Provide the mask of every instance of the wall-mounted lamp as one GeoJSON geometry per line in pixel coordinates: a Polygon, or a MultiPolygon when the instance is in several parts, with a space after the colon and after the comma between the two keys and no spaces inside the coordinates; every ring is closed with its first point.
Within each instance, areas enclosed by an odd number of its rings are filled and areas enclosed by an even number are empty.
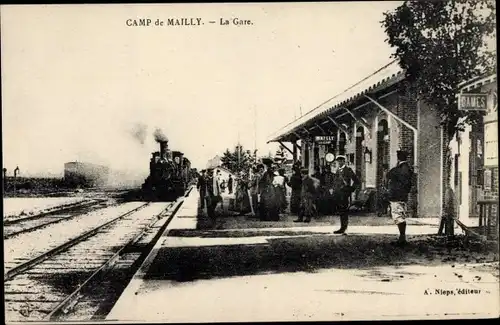
{"type": "Polygon", "coordinates": [[[366,163],[370,163],[371,165],[372,161],[372,152],[366,147],[365,146],[364,157],[366,163]]]}

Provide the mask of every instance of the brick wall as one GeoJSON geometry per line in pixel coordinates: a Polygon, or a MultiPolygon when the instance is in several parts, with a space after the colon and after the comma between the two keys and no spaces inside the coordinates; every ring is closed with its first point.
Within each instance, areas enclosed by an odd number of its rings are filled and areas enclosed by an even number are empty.
{"type": "MultiPolygon", "coordinates": [[[[418,127],[418,120],[417,101],[411,98],[404,96],[399,96],[396,114],[400,117],[405,121],[416,128],[418,127]]],[[[408,160],[413,166],[415,153],[414,152],[414,132],[408,127],[402,124],[400,126],[399,138],[399,142],[401,149],[407,151],[409,154],[408,160]]],[[[413,217],[417,217],[418,206],[417,193],[410,193],[409,200],[408,204],[411,209],[413,217]]]]}

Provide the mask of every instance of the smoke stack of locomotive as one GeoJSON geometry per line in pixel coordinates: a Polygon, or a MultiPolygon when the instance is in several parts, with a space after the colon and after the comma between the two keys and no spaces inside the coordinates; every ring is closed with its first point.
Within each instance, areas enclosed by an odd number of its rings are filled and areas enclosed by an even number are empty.
{"type": "Polygon", "coordinates": [[[167,158],[168,145],[168,141],[158,141],[160,144],[160,158],[166,160],[167,158]]]}

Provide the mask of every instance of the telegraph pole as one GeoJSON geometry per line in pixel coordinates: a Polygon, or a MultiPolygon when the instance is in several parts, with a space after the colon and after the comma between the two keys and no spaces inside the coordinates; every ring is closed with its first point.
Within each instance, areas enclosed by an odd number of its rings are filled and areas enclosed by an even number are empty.
{"type": "Polygon", "coordinates": [[[253,153],[254,159],[255,164],[257,161],[257,150],[258,152],[257,145],[257,113],[255,105],[254,108],[254,149],[253,153]]]}
{"type": "Polygon", "coordinates": [[[256,150],[257,134],[257,114],[255,106],[254,105],[253,111],[254,109],[254,151],[256,150]]]}
{"type": "Polygon", "coordinates": [[[16,189],[17,175],[19,172],[19,168],[17,165],[16,168],[14,171],[14,193],[16,193],[16,189]]]}
{"type": "Polygon", "coordinates": [[[7,168],[4,167],[3,170],[3,187],[4,193],[3,193],[5,197],[5,193],[7,186],[7,168]]]}
{"type": "Polygon", "coordinates": [[[240,161],[241,147],[239,142],[238,141],[237,148],[237,166],[239,172],[240,170],[240,161]]]}
{"type": "Polygon", "coordinates": [[[237,156],[237,167],[238,173],[240,170],[240,160],[241,150],[240,137],[240,133],[238,130],[238,141],[236,146],[237,156]]]}

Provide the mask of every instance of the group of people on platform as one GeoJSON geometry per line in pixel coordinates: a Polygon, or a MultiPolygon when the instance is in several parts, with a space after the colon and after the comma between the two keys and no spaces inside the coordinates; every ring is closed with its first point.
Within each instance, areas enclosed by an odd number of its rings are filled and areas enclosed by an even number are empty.
{"type": "MultiPolygon", "coordinates": [[[[233,184],[232,178],[228,189],[231,194],[235,182],[235,204],[233,208],[241,214],[251,213],[256,216],[262,221],[278,221],[283,213],[289,213],[297,216],[296,222],[310,222],[313,217],[319,215],[332,215],[336,214],[340,216],[340,228],[333,233],[342,234],[346,232],[349,220],[348,215],[351,197],[354,192],[361,187],[360,180],[352,169],[346,165],[346,157],[342,155],[336,156],[337,167],[335,171],[325,167],[322,173],[317,167],[311,176],[307,168],[301,168],[300,162],[294,163],[292,175],[288,178],[285,174],[285,170],[274,163],[272,159],[264,159],[261,164],[254,166],[249,173],[240,173],[233,184]],[[291,189],[289,205],[287,199],[287,188],[291,189]]],[[[386,197],[394,222],[398,225],[400,236],[397,244],[403,244],[407,242],[405,237],[408,196],[414,183],[414,172],[407,162],[408,153],[402,151],[397,152],[398,161],[397,166],[388,171],[384,185],[386,197]]],[[[201,208],[207,207],[207,215],[215,221],[215,208],[222,200],[219,183],[220,177],[211,169],[203,170],[199,178],[198,185],[201,201],[201,208]]]]}

